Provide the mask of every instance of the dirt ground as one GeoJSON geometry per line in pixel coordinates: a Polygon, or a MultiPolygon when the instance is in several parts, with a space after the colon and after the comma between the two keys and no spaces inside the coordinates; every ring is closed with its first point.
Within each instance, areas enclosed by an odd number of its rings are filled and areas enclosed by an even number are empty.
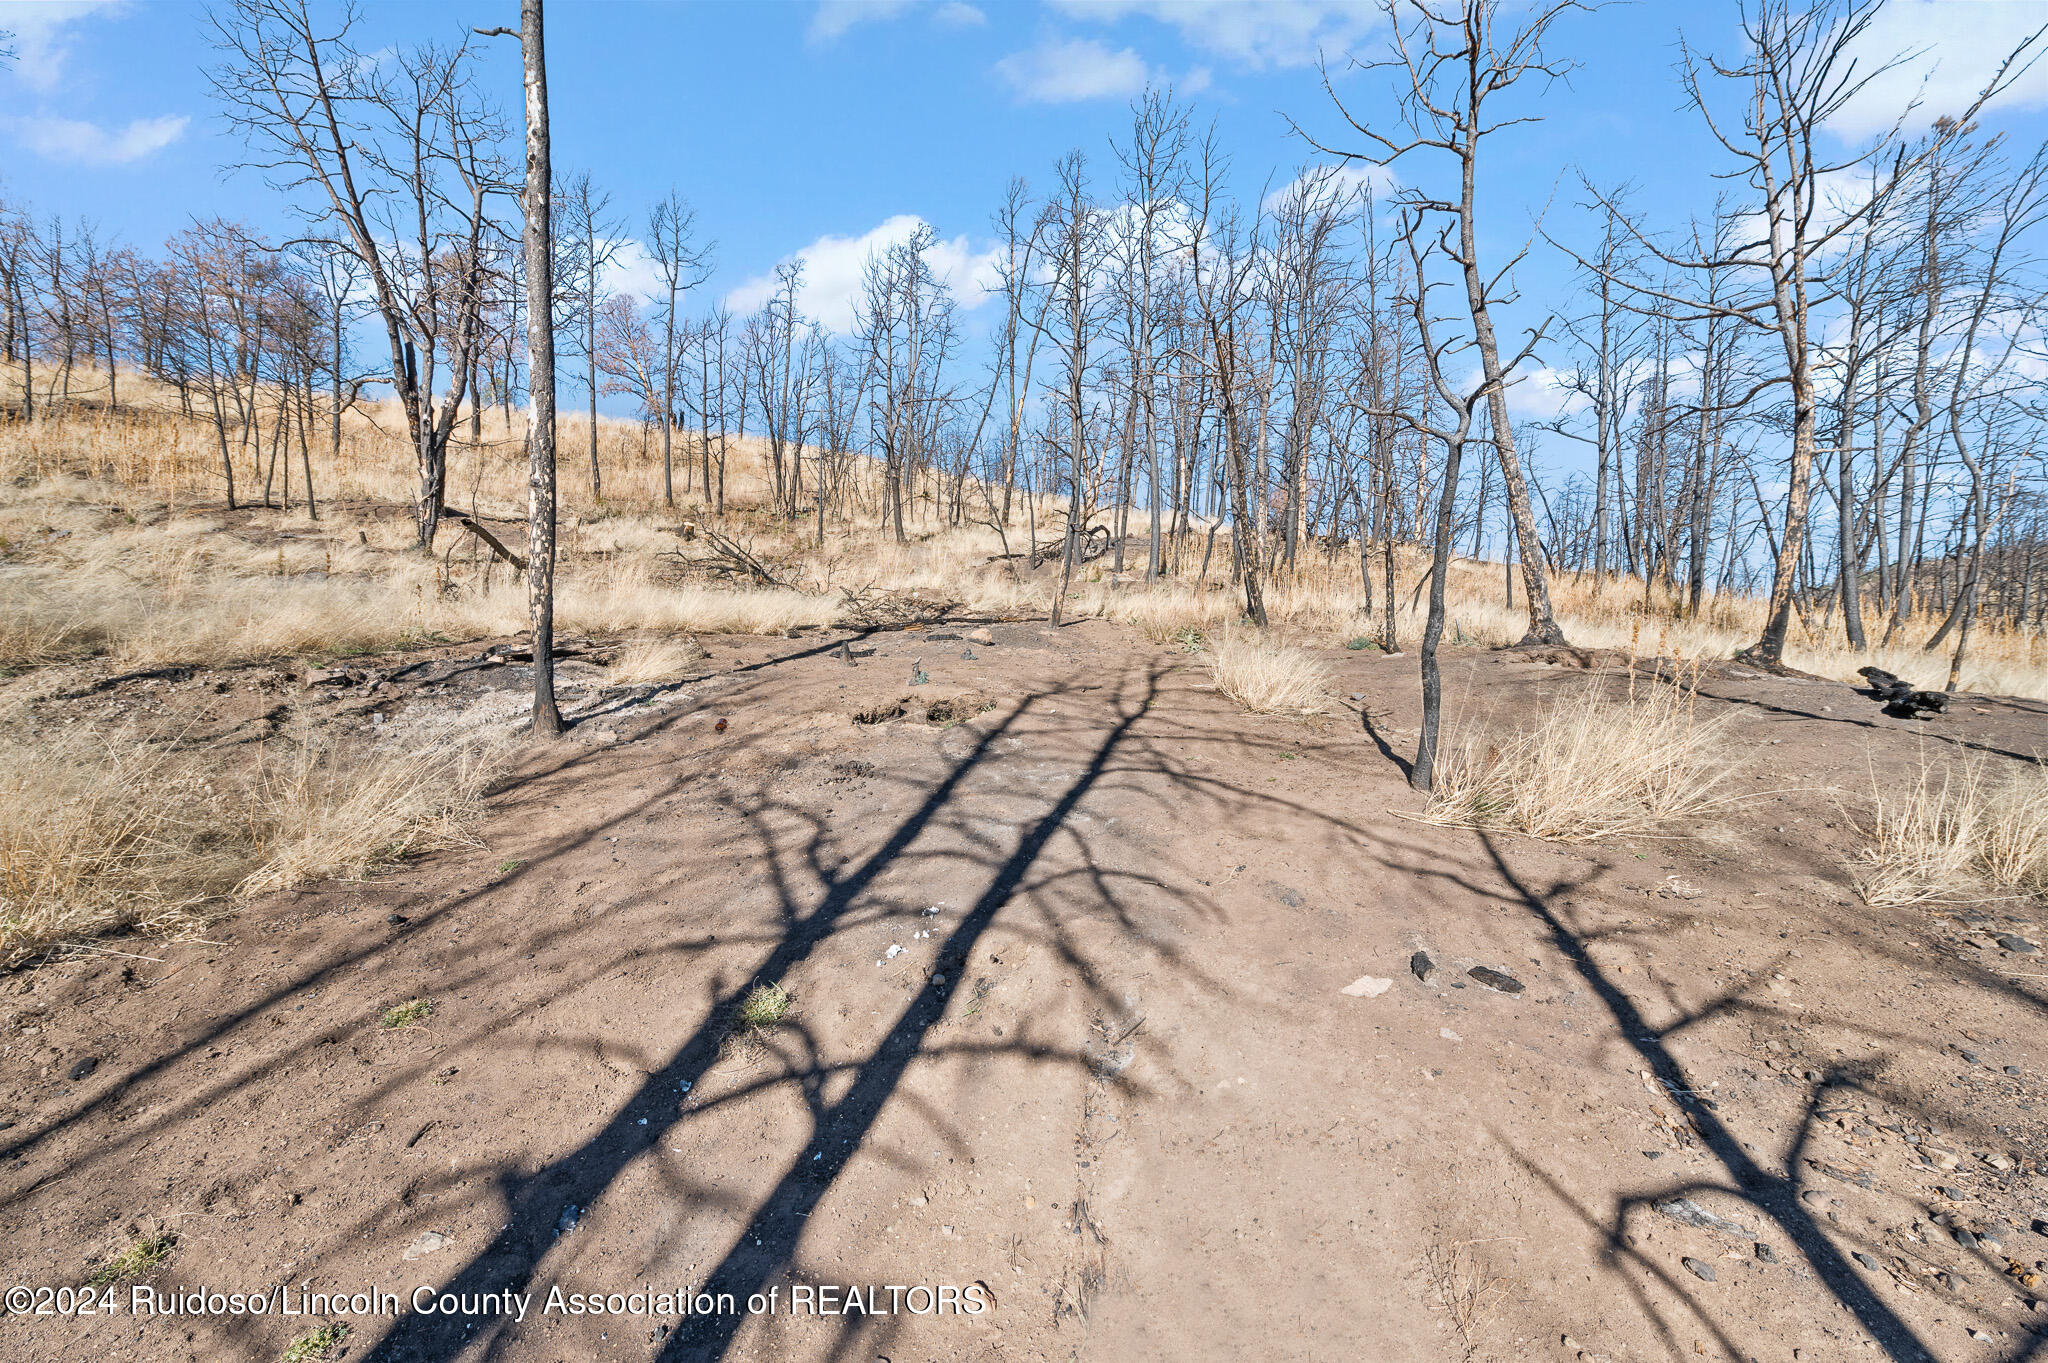
{"type": "MultiPolygon", "coordinates": [[[[1932,723],[1892,720],[1847,686],[1723,671],[1701,685],[1702,706],[1733,712],[1734,800],[1696,839],[1568,847],[1417,824],[1402,768],[1418,723],[1414,659],[1338,652],[1339,689],[1361,707],[1301,722],[1247,717],[1211,688],[1199,660],[1095,621],[1052,633],[1037,624],[707,642],[712,656],[674,686],[572,693],[573,737],[521,762],[475,849],[426,856],[379,878],[260,900],[194,943],[130,941],[0,978],[0,1220],[10,1285],[71,1286],[140,1234],[174,1232],[175,1252],[137,1282],[159,1293],[271,1292],[267,1313],[137,1313],[126,1283],[96,1315],[0,1318],[0,1359],[274,1359],[321,1321],[346,1323],[349,1359],[1372,1359],[2023,1359],[2048,1353],[2048,971],[2034,902],[1869,909],[1844,870],[1870,790],[1932,756],[2008,761],[2048,749],[2048,705],[1974,698],[1932,723]],[[736,1028],[737,1002],[758,982],[783,984],[794,1008],[771,1029],[736,1028]],[[412,998],[434,1004],[424,1022],[386,1029],[381,1015],[412,998]],[[570,1314],[572,1293],[622,1293],[609,1314],[570,1314]],[[315,1294],[391,1294],[333,1308],[315,1294]]],[[[219,742],[260,733],[300,703],[391,740],[513,720],[527,670],[470,646],[374,660],[312,692],[285,669],[133,678],[65,703],[120,710],[187,707],[219,742]]],[[[1455,652],[1445,671],[1453,712],[1509,719],[1574,687],[1626,681],[1508,653],[1455,652]]]]}

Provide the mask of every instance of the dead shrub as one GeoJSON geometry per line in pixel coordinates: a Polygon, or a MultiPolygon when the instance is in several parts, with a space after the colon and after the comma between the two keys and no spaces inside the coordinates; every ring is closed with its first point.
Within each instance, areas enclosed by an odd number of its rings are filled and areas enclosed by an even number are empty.
{"type": "Polygon", "coordinates": [[[1211,643],[1209,669],[1218,689],[1249,711],[1268,714],[1307,714],[1320,712],[1330,683],[1330,670],[1320,658],[1302,649],[1274,643],[1250,633],[1228,632],[1211,643]]]}
{"type": "Polygon", "coordinates": [[[1556,704],[1534,726],[1501,740],[1470,727],[1455,735],[1439,755],[1424,820],[1451,826],[1501,828],[1555,841],[1582,842],[1605,837],[1654,833],[1675,822],[1699,817],[1721,802],[1715,793],[1728,774],[1723,741],[1724,719],[1701,719],[1689,694],[1677,687],[1635,684],[1618,700],[1591,686],[1556,704]]]}
{"type": "Polygon", "coordinates": [[[1873,776],[1873,806],[1864,830],[1868,840],[1855,869],[1860,893],[1873,906],[1937,901],[1970,902],[2010,893],[2048,893],[2048,769],[2035,762],[1997,769],[1983,755],[1971,755],[1956,763],[1930,763],[1923,752],[1914,779],[1901,790],[1889,790],[1873,776]]]}

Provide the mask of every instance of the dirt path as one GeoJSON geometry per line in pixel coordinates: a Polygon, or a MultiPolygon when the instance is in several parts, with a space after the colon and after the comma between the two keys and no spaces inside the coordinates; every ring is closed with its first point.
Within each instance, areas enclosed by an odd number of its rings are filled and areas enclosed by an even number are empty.
{"type": "MultiPolygon", "coordinates": [[[[2048,746],[2043,706],[1989,701],[1916,731],[1840,685],[1724,677],[1702,703],[1736,710],[1745,800],[1700,842],[1569,849],[1416,825],[1397,759],[1412,746],[1412,659],[1340,658],[1371,719],[1247,720],[1209,688],[1199,663],[1093,622],[1060,632],[998,626],[991,646],[944,634],[878,636],[850,668],[830,641],[726,642],[703,677],[603,720],[619,741],[565,744],[498,799],[486,847],[256,906],[199,943],[47,966],[6,980],[1,1222],[14,1282],[79,1284],[93,1260],[160,1226],[179,1237],[154,1290],[451,1293],[466,1311],[156,1316],[0,1319],[0,1358],[274,1358],[321,1318],[347,1322],[351,1359],[891,1359],[2032,1358],[2048,1346],[2036,1261],[2046,1260],[2048,965],[1997,940],[2041,941],[2031,904],[1876,912],[1856,902],[1839,867],[1853,840],[1836,799],[1958,740],[1997,755],[2048,746]],[[774,1314],[550,1311],[548,1294],[632,1292],[776,1293],[774,1314]],[[794,1014],[757,1037],[733,1033],[737,1001],[763,980],[788,988],[794,1014]],[[386,1031],[379,1015],[414,997],[434,1002],[427,1022],[386,1031]]],[[[1586,679],[1508,655],[1460,655],[1449,682],[1468,708],[1521,708],[1586,679]]]]}

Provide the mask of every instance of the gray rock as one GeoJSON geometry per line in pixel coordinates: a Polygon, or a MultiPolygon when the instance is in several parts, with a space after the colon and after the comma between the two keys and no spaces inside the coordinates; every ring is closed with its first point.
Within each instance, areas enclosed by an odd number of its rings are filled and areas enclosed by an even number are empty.
{"type": "Polygon", "coordinates": [[[1409,963],[1411,971],[1420,982],[1427,984],[1431,979],[1437,969],[1436,964],[1426,951],[1417,951],[1411,957],[1409,963]]]}
{"type": "Polygon", "coordinates": [[[1467,971],[1468,976],[1475,981],[1491,989],[1512,995],[1518,995],[1526,989],[1522,982],[1504,973],[1485,966],[1476,966],[1467,971]]]}
{"type": "Polygon", "coordinates": [[[1977,1053],[1969,1050],[1962,1050],[1958,1053],[1964,1061],[1971,1064],[1975,1064],[1979,1063],[1979,1057],[1977,1053]]]}
{"type": "Polygon", "coordinates": [[[1958,1227],[1951,1230],[1958,1244],[1967,1249],[1974,1249],[1978,1247],[1978,1237],[1968,1229],[1958,1227]]]}
{"type": "Polygon", "coordinates": [[[555,1229],[558,1236],[566,1233],[576,1228],[582,1214],[581,1210],[573,1204],[568,1204],[563,1210],[558,1219],[555,1229]]]}
{"type": "Polygon", "coordinates": [[[2021,1073],[2020,1067],[2013,1065],[2005,1065],[2002,1072],[2010,1076],[2019,1076],[2021,1073]]]}
{"type": "Polygon", "coordinates": [[[1685,1225],[1714,1231],[1742,1238],[1753,1238],[1753,1231],[1744,1225],[1721,1217],[1707,1210],[1690,1198],[1676,1197],[1653,1203],[1653,1210],[1666,1217],[1685,1225]]]}
{"type": "Polygon", "coordinates": [[[1756,1242],[1754,1246],[1755,1259],[1767,1264],[1774,1264],[1779,1261],[1774,1249],[1770,1244],[1762,1242],[1756,1242]]]}
{"type": "Polygon", "coordinates": [[[72,1082],[84,1079],[91,1075],[97,1068],[100,1062],[97,1057],[87,1057],[77,1062],[68,1072],[68,1077],[72,1082]]]}
{"type": "Polygon", "coordinates": [[[449,1236],[433,1231],[424,1231],[408,1244],[401,1256],[407,1261],[414,1261],[445,1248],[450,1242],[449,1236]]]}
{"type": "Polygon", "coordinates": [[[1687,1256],[1681,1259],[1682,1265],[1696,1277],[1707,1282],[1717,1282],[1717,1274],[1712,1264],[1687,1256]]]}
{"type": "Polygon", "coordinates": [[[1881,1271],[1881,1266],[1878,1260],[1864,1252],[1852,1252],[1852,1257],[1860,1264],[1872,1271],[1881,1271]]]}
{"type": "Polygon", "coordinates": [[[2020,954],[2038,954],[2041,949],[2037,944],[2015,935],[2001,935],[1996,939],[1999,946],[2005,950],[2020,954]]]}

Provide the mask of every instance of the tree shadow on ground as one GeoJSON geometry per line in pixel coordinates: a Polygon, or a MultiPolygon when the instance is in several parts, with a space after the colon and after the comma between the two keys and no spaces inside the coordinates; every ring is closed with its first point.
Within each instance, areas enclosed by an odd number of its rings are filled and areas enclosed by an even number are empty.
{"type": "MultiPolygon", "coordinates": [[[[556,1238],[564,1206],[590,1207],[633,1163],[688,1121],[692,1108],[676,1098],[698,1084],[721,1056],[734,1010],[754,982],[778,981],[862,916],[885,871],[930,854],[911,850],[926,834],[941,831],[963,794],[962,787],[1022,722],[1062,692],[1052,688],[1033,693],[981,734],[876,850],[841,872],[814,849],[808,860],[824,894],[806,906],[788,883],[779,883],[781,933],[744,982],[720,990],[695,1032],[583,1143],[529,1173],[498,1173],[505,1225],[484,1248],[445,1280],[443,1290],[464,1295],[523,1290],[556,1238]]],[[[1101,783],[1159,691],[1156,669],[1118,701],[1116,718],[1051,805],[1020,830],[1010,851],[985,857],[985,887],[945,935],[928,974],[869,1053],[848,1065],[824,1066],[808,1038],[792,1034],[797,1056],[766,1083],[797,1082],[810,1114],[811,1134],[770,1191],[758,1201],[721,1262],[701,1280],[701,1290],[745,1300],[793,1258],[809,1215],[859,1152],[914,1060],[933,1054],[926,1044],[964,984],[966,958],[1021,889],[1078,806],[1101,783]],[[827,1079],[843,1092],[827,1101],[827,1079]]],[[[386,1360],[440,1359],[473,1343],[471,1321],[407,1314],[371,1347],[367,1357],[386,1360]]],[[[747,1320],[739,1316],[692,1316],[670,1341],[663,1357],[720,1357],[747,1320]]],[[[1035,1063],[1088,1064],[1085,1054],[1045,1054],[1021,1042],[978,1049],[982,1059],[1009,1051],[1035,1063]]]]}
{"type": "MultiPolygon", "coordinates": [[[[1799,1124],[1781,1160],[1769,1162],[1742,1141],[1701,1093],[1667,1042],[1710,1012],[1730,1006],[1726,996],[1704,1010],[1682,1011],[1665,1026],[1652,1026],[1633,999],[1592,959],[1587,935],[1567,921],[1568,911],[1551,902],[1574,887],[1566,883],[1540,890],[1512,868],[1492,834],[1479,835],[1498,875],[1526,911],[1546,929],[1551,942],[1608,1013],[1617,1031],[1652,1077],[1682,1110],[1687,1127],[1727,1175],[1726,1183],[1678,1182],[1652,1195],[1620,1198],[1605,1218],[1576,1198],[1520,1151],[1510,1150],[1515,1161],[1559,1198],[1585,1225],[1602,1235],[1609,1265],[1629,1262],[1679,1297],[1730,1358],[1747,1356],[1672,1273],[1634,1248],[1626,1226],[1631,1213],[1644,1206],[1706,1190],[1725,1192],[1753,1208],[1790,1241],[1823,1286],[1889,1357],[1902,1363],[1934,1363],[1936,1356],[1926,1341],[1881,1298],[1800,1197],[1807,1189],[1803,1157],[1828,1094],[1869,1089],[1876,1077],[1865,1068],[1833,1066],[1807,1096],[1799,1124]]],[[[1674,1355],[1684,1352],[1670,1322],[1635,1279],[1618,1274],[1667,1349],[1674,1355]]],[[[2035,1335],[2005,1357],[2004,1363],[2018,1363],[2039,1357],[2048,1341],[2035,1335]]]]}

